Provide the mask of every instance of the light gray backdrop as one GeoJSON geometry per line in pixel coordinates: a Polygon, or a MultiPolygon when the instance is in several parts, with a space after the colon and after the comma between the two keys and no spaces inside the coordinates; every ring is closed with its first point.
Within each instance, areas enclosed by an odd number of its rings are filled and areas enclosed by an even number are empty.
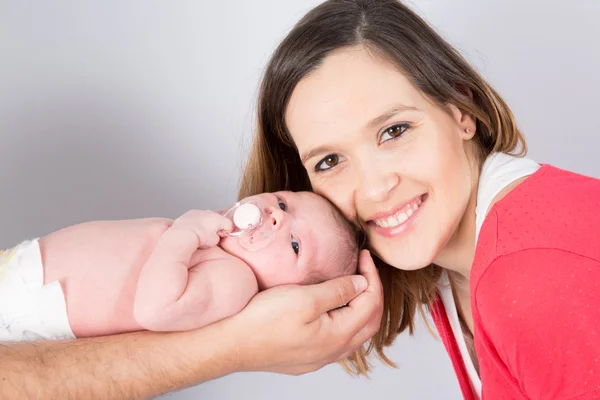
{"type": "MultiPolygon", "coordinates": [[[[252,133],[255,97],[261,73],[271,51],[302,14],[320,1],[314,0],[124,1],[0,0],[0,247],[8,247],[25,238],[43,235],[60,227],[87,220],[160,216],[175,217],[191,208],[221,208],[234,200],[240,169],[252,133]]],[[[600,175],[598,156],[600,69],[599,31],[600,4],[597,0],[539,1],[414,0],[411,4],[470,59],[510,103],[529,142],[531,157],[596,177],[600,175]]],[[[238,374],[164,397],[170,399],[366,399],[460,399],[458,388],[442,346],[421,327],[416,338],[401,336],[389,355],[401,366],[398,370],[378,366],[370,381],[348,378],[337,364],[300,378],[265,374],[238,374]]]]}

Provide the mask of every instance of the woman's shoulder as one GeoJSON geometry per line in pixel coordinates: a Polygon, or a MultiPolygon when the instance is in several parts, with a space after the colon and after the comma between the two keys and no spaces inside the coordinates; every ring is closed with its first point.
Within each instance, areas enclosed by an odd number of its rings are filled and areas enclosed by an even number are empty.
{"type": "Polygon", "coordinates": [[[600,194],[600,179],[566,170],[547,164],[542,164],[539,169],[521,182],[492,207],[490,211],[494,211],[505,217],[529,217],[537,215],[548,217],[564,215],[559,208],[569,205],[568,212],[590,212],[589,207],[600,207],[600,198],[596,196],[600,194]]]}
{"type": "Polygon", "coordinates": [[[562,250],[589,257],[600,259],[600,248],[597,244],[597,238],[600,234],[600,180],[544,164],[540,169],[522,182],[492,207],[482,227],[477,246],[476,257],[476,264],[488,264],[498,257],[530,249],[562,250]]]}
{"type": "MultiPolygon", "coordinates": [[[[551,267],[558,262],[557,253],[596,261],[600,260],[600,248],[597,239],[600,235],[600,180],[547,165],[543,165],[538,171],[526,179],[492,207],[482,227],[478,240],[471,276],[471,287],[477,286],[484,275],[488,274],[493,265],[502,267],[494,275],[510,274],[522,267],[526,271],[531,263],[548,277],[552,276],[557,270],[551,267]],[[508,268],[509,263],[515,267],[508,268]]],[[[513,281],[524,279],[524,274],[510,277],[513,281]]]]}

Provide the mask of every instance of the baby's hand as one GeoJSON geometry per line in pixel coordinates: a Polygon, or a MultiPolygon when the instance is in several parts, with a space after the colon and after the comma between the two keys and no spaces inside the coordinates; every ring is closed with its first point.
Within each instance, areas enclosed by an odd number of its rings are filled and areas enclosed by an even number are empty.
{"type": "Polygon", "coordinates": [[[233,224],[231,220],[215,212],[207,210],[192,210],[184,214],[173,222],[171,229],[178,230],[189,230],[195,233],[198,238],[198,249],[204,249],[217,246],[221,237],[227,236],[233,229],[233,224]]]}

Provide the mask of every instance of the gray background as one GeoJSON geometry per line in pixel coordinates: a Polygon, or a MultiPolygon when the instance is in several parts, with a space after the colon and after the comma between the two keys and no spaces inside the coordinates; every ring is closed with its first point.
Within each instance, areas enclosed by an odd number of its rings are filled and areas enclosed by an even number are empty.
{"type": "MultiPolygon", "coordinates": [[[[60,227],[87,220],[160,216],[175,217],[191,208],[221,208],[234,200],[242,161],[253,129],[256,91],[264,65],[275,46],[297,19],[319,0],[142,1],[0,1],[0,247],[8,247],[25,238],[43,235],[60,227]]],[[[597,160],[600,127],[597,94],[600,90],[600,50],[597,42],[600,37],[600,2],[595,0],[561,1],[522,1],[416,0],[411,3],[490,80],[511,105],[528,140],[532,158],[599,178],[600,164],[597,160]]],[[[442,347],[421,327],[414,338],[401,336],[389,354],[401,366],[398,370],[378,366],[371,380],[349,379],[337,364],[298,378],[268,374],[237,374],[165,397],[171,399],[325,399],[338,398],[459,399],[458,387],[442,347]]]]}

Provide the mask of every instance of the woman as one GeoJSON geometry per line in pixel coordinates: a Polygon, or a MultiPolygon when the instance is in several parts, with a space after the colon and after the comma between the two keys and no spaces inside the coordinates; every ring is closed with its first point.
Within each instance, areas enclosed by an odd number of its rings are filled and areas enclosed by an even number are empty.
{"type": "Polygon", "coordinates": [[[369,248],[375,255],[384,289],[385,306],[380,328],[367,349],[352,356],[346,365],[358,374],[367,372],[366,356],[372,348],[387,362],[383,350],[404,329],[412,332],[416,312],[430,312],[451,358],[465,398],[538,399],[579,399],[600,396],[600,312],[595,299],[600,280],[600,248],[596,241],[600,227],[600,181],[536,163],[522,156],[527,148],[509,107],[460,55],[411,10],[395,0],[329,0],[308,13],[284,39],[268,65],[259,97],[259,127],[245,172],[240,197],[270,190],[312,190],[328,198],[351,220],[367,232],[369,248]]]}

